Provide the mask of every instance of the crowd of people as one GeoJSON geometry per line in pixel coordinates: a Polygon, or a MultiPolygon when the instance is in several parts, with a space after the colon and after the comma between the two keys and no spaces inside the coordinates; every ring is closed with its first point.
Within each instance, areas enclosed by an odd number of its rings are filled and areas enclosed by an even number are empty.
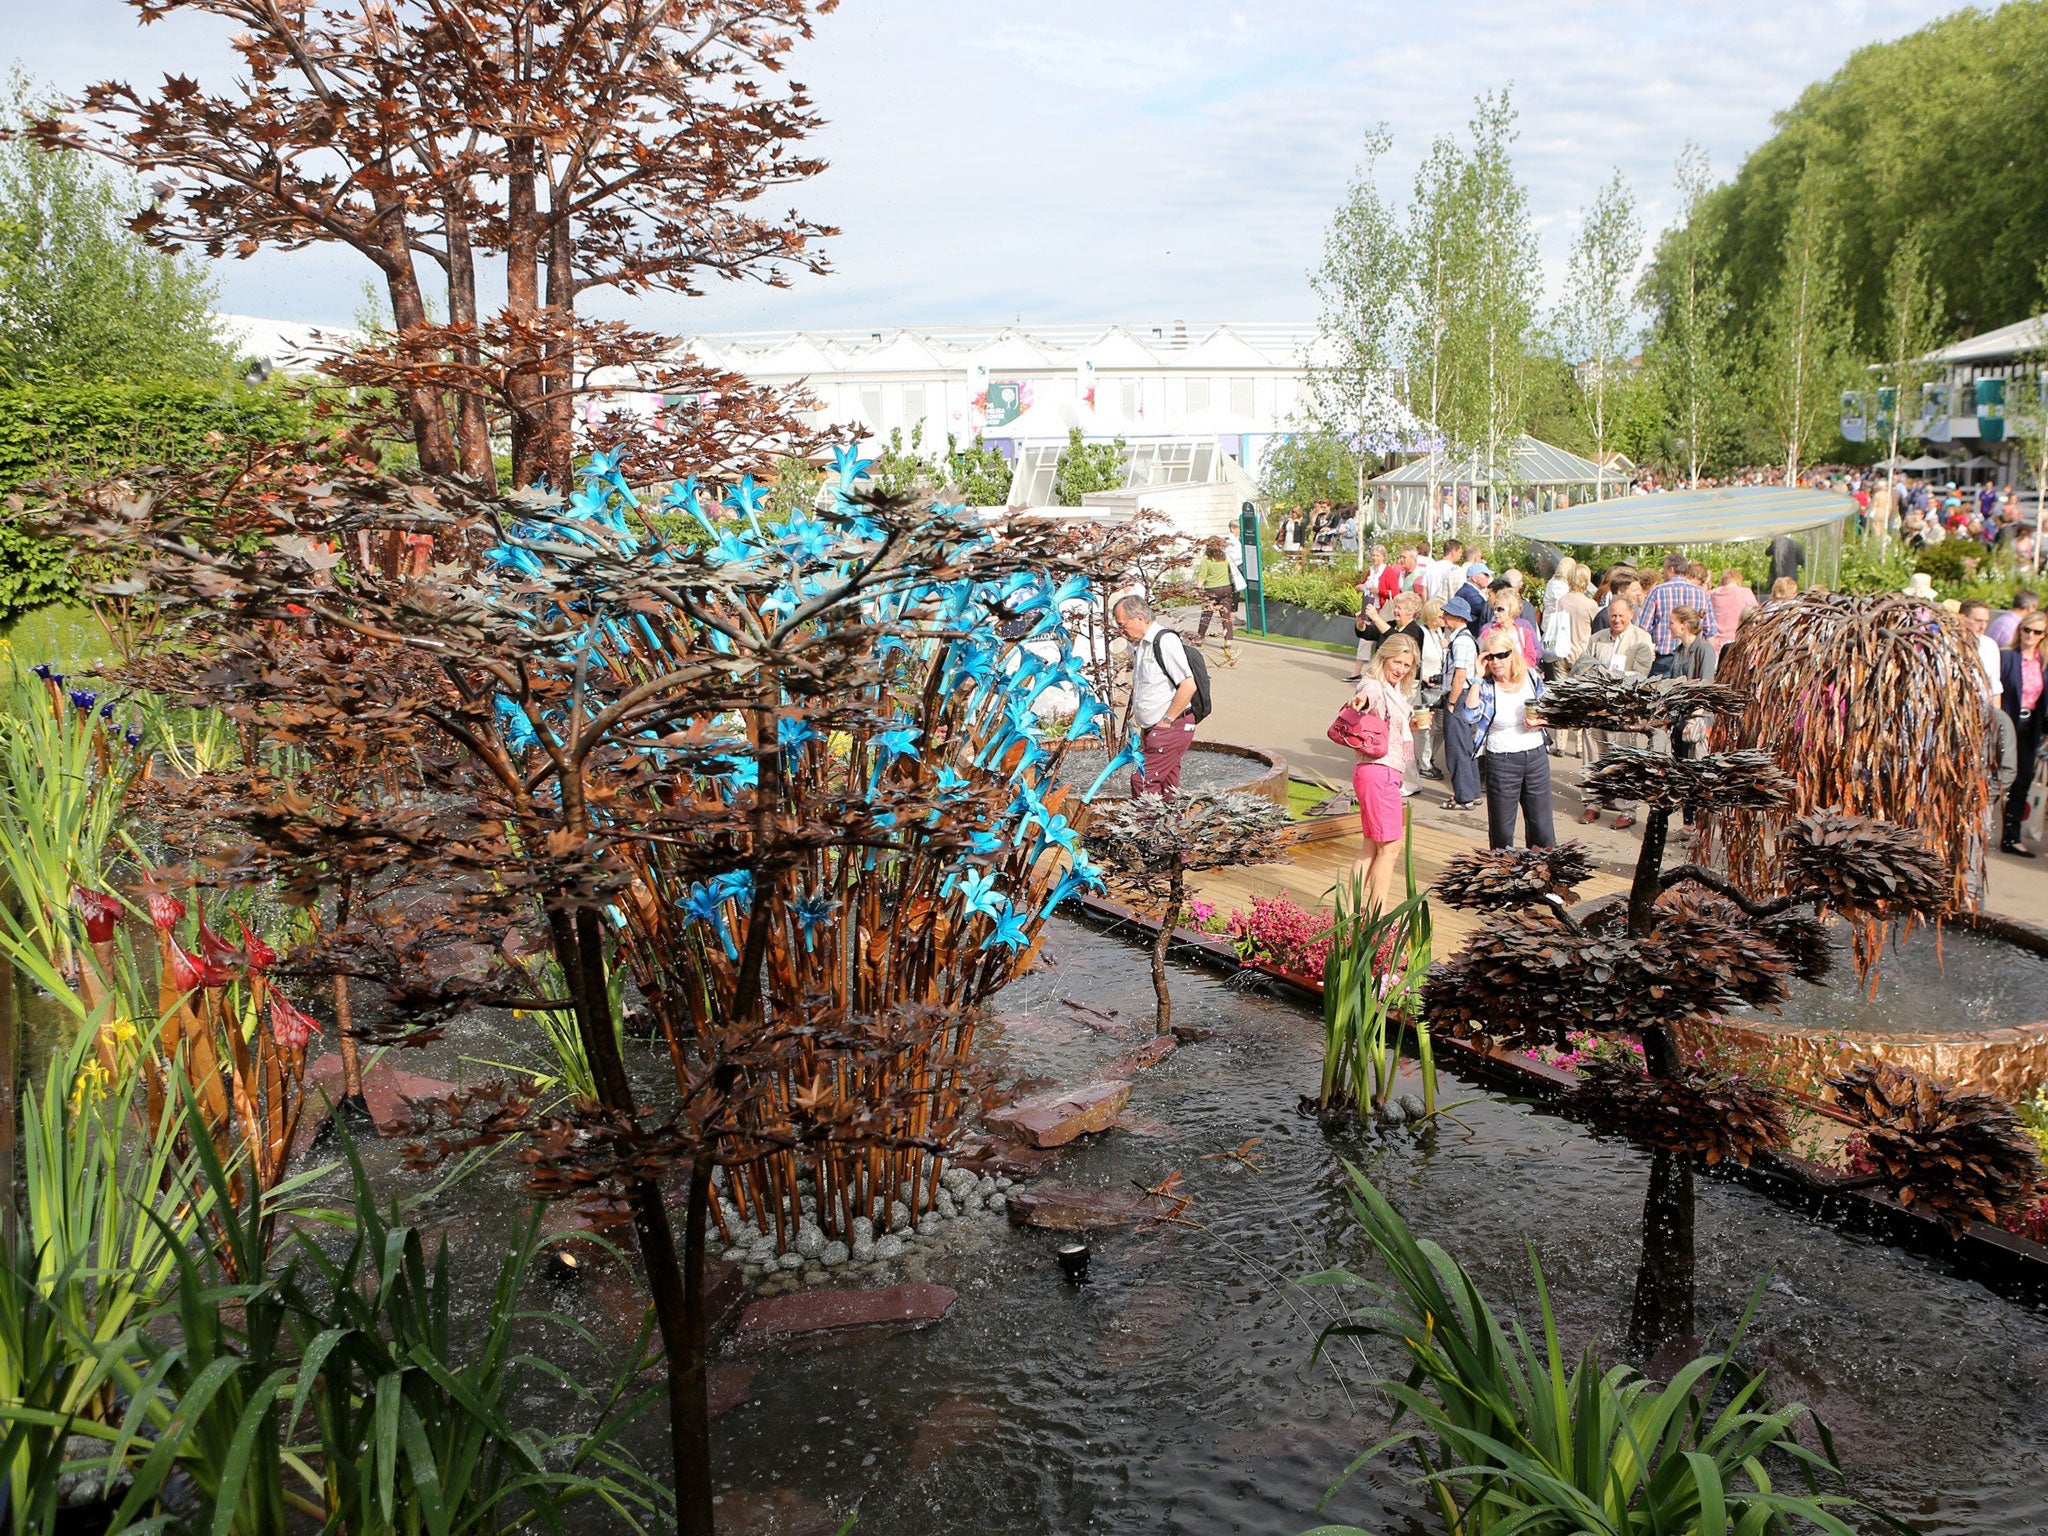
{"type": "MultiPolygon", "coordinates": [[[[1513,846],[1518,832],[1531,847],[1555,842],[1549,757],[1572,755],[1590,762],[1615,745],[1646,745],[1684,757],[1700,744],[1695,730],[1649,743],[1606,732],[1567,733],[1545,730],[1540,703],[1545,682],[1570,673],[1606,672],[1627,678],[1714,680],[1722,653],[1753,615],[1800,595],[1797,576],[1780,574],[1762,595],[1733,567],[1718,573],[1674,553],[1652,571],[1619,564],[1599,572],[1566,557],[1543,582],[1517,569],[1498,573],[1453,538],[1435,550],[1424,540],[1391,551],[1375,545],[1361,573],[1354,708],[1404,716],[1408,724],[1384,754],[1362,761],[1357,785],[1372,880],[1382,884],[1375,850],[1399,833],[1399,794],[1418,792],[1405,773],[1447,785],[1447,810],[1485,809],[1491,846],[1513,846]]],[[[1983,602],[1952,604],[1978,646],[1986,709],[1993,712],[2003,748],[1989,767],[1999,794],[1998,846],[2013,857],[2035,858],[2021,836],[2027,796],[2044,738],[2042,662],[2048,619],[2033,591],[2021,590],[2010,611],[1995,613],[1983,602]]],[[[1610,806],[1616,831],[1635,825],[1635,806],[1610,806]]],[[[1593,825],[1603,813],[1588,806],[1577,819],[1593,825]]],[[[1934,603],[1931,585],[1918,593],[1934,603]]]]}

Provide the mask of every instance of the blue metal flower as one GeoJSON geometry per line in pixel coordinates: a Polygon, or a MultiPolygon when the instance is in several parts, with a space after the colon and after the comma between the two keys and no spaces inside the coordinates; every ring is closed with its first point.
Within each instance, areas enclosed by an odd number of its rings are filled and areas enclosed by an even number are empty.
{"type": "Polygon", "coordinates": [[[1143,765],[1143,755],[1138,734],[1134,731],[1126,740],[1120,751],[1111,758],[1082,797],[1084,803],[1091,802],[1111,776],[1123,768],[1140,769],[1143,765]]]}
{"type": "Polygon", "coordinates": [[[1067,741],[1075,741],[1096,732],[1096,721],[1104,717],[1113,717],[1113,709],[1090,693],[1084,693],[1081,697],[1066,736],[1067,741]]]}
{"type": "Polygon", "coordinates": [[[949,797],[969,793],[972,787],[970,781],[948,764],[940,768],[935,781],[935,787],[938,794],[949,797]]]}
{"type": "Polygon", "coordinates": [[[895,762],[904,758],[918,758],[920,754],[916,745],[922,733],[918,727],[906,724],[879,733],[874,737],[872,745],[878,772],[885,770],[895,762]]]}
{"type": "Polygon", "coordinates": [[[743,476],[741,481],[729,489],[722,503],[736,513],[743,516],[758,529],[758,512],[770,496],[770,488],[756,482],[750,472],[743,476]]]}
{"type": "Polygon", "coordinates": [[[804,893],[795,899],[792,910],[798,922],[806,952],[813,951],[816,929],[829,921],[839,908],[839,903],[820,893],[804,893]]]}
{"type": "Polygon", "coordinates": [[[733,870],[715,877],[710,883],[723,899],[732,901],[743,911],[750,910],[754,896],[755,886],[753,873],[748,870],[733,870]]]}
{"type": "Polygon", "coordinates": [[[513,751],[522,753],[539,744],[539,737],[526,713],[509,697],[499,694],[494,700],[494,708],[500,732],[513,751]]]}
{"type": "Polygon", "coordinates": [[[75,689],[69,691],[68,696],[71,703],[82,711],[90,712],[97,706],[99,695],[95,691],[87,689],[75,689]]]}
{"type": "Polygon", "coordinates": [[[981,913],[996,917],[1007,903],[995,889],[996,875],[992,872],[971,872],[964,875],[961,881],[963,909],[966,914],[981,913]]]}
{"type": "Polygon", "coordinates": [[[1034,915],[1029,909],[1020,910],[1006,902],[1001,912],[996,915],[996,926],[980,946],[984,951],[999,947],[1003,947],[1015,952],[1029,947],[1032,941],[1031,925],[1034,915]]]}
{"type": "Polygon", "coordinates": [[[138,727],[130,726],[123,735],[124,742],[132,748],[139,748],[142,744],[144,737],[142,730],[138,727]]]}
{"type": "Polygon", "coordinates": [[[784,524],[778,543],[793,558],[804,561],[815,561],[823,558],[839,543],[840,534],[830,525],[813,517],[802,516],[791,519],[784,524]]]}
{"type": "Polygon", "coordinates": [[[690,887],[681,905],[688,916],[710,925],[730,960],[738,960],[738,950],[728,929],[724,916],[725,896],[720,893],[715,882],[704,882],[690,887]]]}
{"type": "Polygon", "coordinates": [[[1057,847],[1070,854],[1077,853],[1079,833],[1068,822],[1063,814],[1054,813],[1042,823],[1043,830],[1032,855],[1035,859],[1049,847],[1057,847]]]}
{"type": "Polygon", "coordinates": [[[968,844],[970,852],[977,856],[986,856],[1001,852],[1009,846],[1007,840],[998,833],[987,830],[978,830],[970,834],[968,844]]]}
{"type": "Polygon", "coordinates": [[[779,717],[777,721],[777,732],[778,744],[785,758],[793,763],[801,758],[805,748],[820,738],[815,728],[806,720],[796,717],[779,717]]]}
{"type": "Polygon", "coordinates": [[[857,444],[847,444],[833,449],[833,462],[841,490],[849,490],[866,472],[874,461],[860,459],[857,444]]]}
{"type": "Polygon", "coordinates": [[[755,757],[734,755],[717,759],[728,766],[712,776],[722,779],[734,790],[750,790],[758,787],[759,777],[759,764],[755,757]]]}

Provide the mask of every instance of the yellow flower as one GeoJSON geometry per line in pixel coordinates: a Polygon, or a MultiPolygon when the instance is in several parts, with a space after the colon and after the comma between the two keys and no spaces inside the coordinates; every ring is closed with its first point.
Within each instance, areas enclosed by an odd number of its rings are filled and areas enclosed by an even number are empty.
{"type": "Polygon", "coordinates": [[[95,1104],[105,1096],[109,1075],[105,1067],[96,1059],[90,1059],[83,1065],[75,1081],[73,1093],[70,1100],[70,1108],[73,1114],[82,1114],[90,1104],[95,1104]]]}

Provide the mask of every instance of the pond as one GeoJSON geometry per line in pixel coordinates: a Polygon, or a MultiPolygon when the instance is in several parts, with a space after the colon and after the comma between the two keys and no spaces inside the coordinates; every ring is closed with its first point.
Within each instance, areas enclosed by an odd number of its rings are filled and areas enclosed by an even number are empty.
{"type": "Polygon", "coordinates": [[[1993,934],[1955,925],[1944,926],[1939,935],[1922,923],[1900,944],[1886,950],[1879,964],[1875,989],[1857,985],[1847,924],[1830,924],[1833,970],[1824,986],[1794,979],[1788,999],[1777,1012],[1730,1010],[1735,1016],[1790,1026],[1836,1029],[1848,1034],[1953,1033],[2001,1028],[2048,1019],[2048,958],[1993,934]]]}
{"type": "MultiPolygon", "coordinates": [[[[1649,1155],[1526,1106],[1444,1079],[1460,1121],[1425,1139],[1327,1133],[1293,1108],[1320,1062],[1320,1022],[1298,1006],[1177,966],[1175,1022],[1216,1032],[1140,1076],[1123,1126],[1065,1154],[1056,1178],[1123,1189],[1183,1173],[1193,1224],[1097,1235],[1090,1283],[1067,1285],[1054,1264],[1055,1235],[979,1220],[948,1223],[934,1248],[845,1279],[870,1285],[925,1278],[959,1290],[952,1316],[920,1332],[749,1354],[726,1345],[725,1371],[753,1370],[751,1399],[714,1421],[722,1514],[735,1532],[829,1531],[858,1505],[856,1536],[954,1536],[1077,1532],[1296,1533],[1318,1524],[1317,1504],[1346,1465],[1384,1432],[1384,1407],[1361,1384],[1388,1362],[1343,1343],[1314,1358],[1331,1293],[1296,1282],[1327,1265],[1368,1263],[1337,1186],[1345,1158],[1376,1179],[1414,1228],[1464,1261],[1498,1307],[1531,1306],[1527,1250],[1540,1255],[1572,1350],[1590,1343],[1618,1361],[1635,1286],[1649,1155]],[[1255,1138],[1256,1170],[1220,1156],[1255,1138]]],[[[1762,1287],[1744,1357],[1769,1369],[1774,1390],[1820,1410],[1860,1490],[1932,1536],[2048,1529],[2048,1316],[1999,1298],[1931,1261],[1831,1229],[1739,1185],[1697,1181],[1697,1302],[1702,1333],[1721,1338],[1762,1287]]],[[[1075,922],[1055,921],[1045,943],[1052,962],[1005,991],[984,1046],[1005,1077],[1076,1083],[1149,1026],[1149,982],[1138,950],[1075,922]],[[1088,1027],[1065,999],[1116,1012],[1128,1035],[1088,1027]]],[[[556,1356],[570,1370],[610,1373],[637,1320],[633,1288],[618,1274],[537,1293],[598,1332],[598,1352],[556,1356]]],[[[1401,1467],[1380,1462],[1353,1480],[1324,1513],[1393,1536],[1436,1532],[1401,1467]]],[[[458,1233],[460,1268],[486,1288],[513,1174],[501,1167],[434,1203],[458,1233]]],[[[636,1425],[632,1442],[658,1462],[661,1425],[636,1425]]]]}

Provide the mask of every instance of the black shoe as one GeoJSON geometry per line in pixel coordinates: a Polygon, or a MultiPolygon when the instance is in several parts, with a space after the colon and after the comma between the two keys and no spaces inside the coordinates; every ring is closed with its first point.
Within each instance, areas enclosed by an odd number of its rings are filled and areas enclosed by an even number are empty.
{"type": "Polygon", "coordinates": [[[2015,840],[2007,840],[2000,843],[2000,851],[2011,856],[2026,859],[2032,859],[2037,857],[2036,853],[2024,847],[2015,840]]]}
{"type": "Polygon", "coordinates": [[[1443,802],[1443,808],[1452,811],[1469,811],[1479,806],[1482,802],[1477,799],[1466,801],[1451,799],[1443,802]]]}
{"type": "Polygon", "coordinates": [[[1442,771],[1432,768],[1418,770],[1419,776],[1423,778],[1435,781],[1443,781],[1445,777],[1442,771]]]}

